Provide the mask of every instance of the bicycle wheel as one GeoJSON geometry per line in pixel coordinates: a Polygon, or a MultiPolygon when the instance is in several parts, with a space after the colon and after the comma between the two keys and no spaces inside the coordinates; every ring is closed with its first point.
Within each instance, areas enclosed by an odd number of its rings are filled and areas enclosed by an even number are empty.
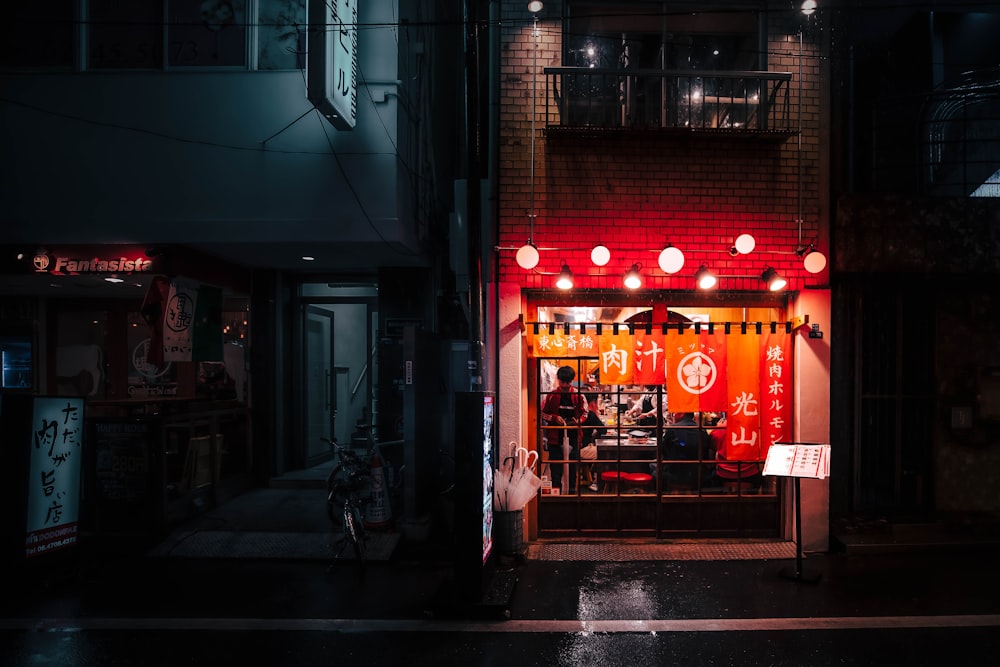
{"type": "Polygon", "coordinates": [[[349,503],[345,503],[343,514],[345,537],[350,540],[354,550],[355,556],[359,563],[363,564],[366,558],[366,544],[363,524],[357,516],[356,513],[349,503]]]}
{"type": "Polygon", "coordinates": [[[350,489],[347,483],[340,480],[331,480],[326,501],[328,516],[335,527],[343,527],[344,523],[344,506],[350,494],[350,489]]]}

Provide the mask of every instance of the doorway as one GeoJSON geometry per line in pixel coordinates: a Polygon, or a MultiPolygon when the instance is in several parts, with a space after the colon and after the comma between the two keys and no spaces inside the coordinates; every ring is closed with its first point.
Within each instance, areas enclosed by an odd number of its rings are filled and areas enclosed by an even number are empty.
{"type": "Polygon", "coordinates": [[[299,393],[295,408],[301,442],[295,446],[295,467],[311,467],[329,460],[331,456],[328,438],[351,447],[360,426],[374,423],[377,361],[372,342],[377,338],[377,291],[373,285],[337,286],[326,283],[307,283],[300,286],[301,301],[300,322],[297,389],[299,393]]]}
{"type": "Polygon", "coordinates": [[[310,464],[325,456],[330,451],[326,440],[333,438],[335,430],[336,398],[337,383],[334,378],[334,319],[335,315],[332,310],[309,305],[304,311],[304,379],[306,450],[306,461],[310,464]]]}

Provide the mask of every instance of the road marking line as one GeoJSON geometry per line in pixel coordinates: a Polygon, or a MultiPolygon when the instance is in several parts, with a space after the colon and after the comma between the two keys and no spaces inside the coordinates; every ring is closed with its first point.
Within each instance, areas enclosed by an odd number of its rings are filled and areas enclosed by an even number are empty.
{"type": "Polygon", "coordinates": [[[421,619],[292,619],[226,618],[0,618],[0,630],[27,630],[43,632],[65,632],[105,630],[191,630],[228,631],[241,630],[282,631],[385,632],[437,632],[572,633],[621,633],[704,632],[875,629],[986,627],[1000,626],[1000,615],[969,615],[772,618],[733,619],[588,620],[520,620],[468,621],[421,619]]]}

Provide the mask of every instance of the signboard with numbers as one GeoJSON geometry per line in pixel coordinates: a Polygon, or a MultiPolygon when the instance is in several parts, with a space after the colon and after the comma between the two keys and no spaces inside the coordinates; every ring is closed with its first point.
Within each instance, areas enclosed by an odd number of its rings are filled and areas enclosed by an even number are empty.
{"type": "Polygon", "coordinates": [[[762,475],[770,475],[791,477],[824,479],[829,476],[830,464],[830,446],[823,444],[791,444],[775,443],[768,451],[762,475]]]}
{"type": "Polygon", "coordinates": [[[80,498],[84,432],[84,399],[71,397],[22,396],[4,396],[0,405],[0,427],[3,433],[2,456],[3,468],[9,482],[10,518],[9,533],[18,544],[17,548],[25,559],[31,559],[78,545],[79,532],[80,498]]]}

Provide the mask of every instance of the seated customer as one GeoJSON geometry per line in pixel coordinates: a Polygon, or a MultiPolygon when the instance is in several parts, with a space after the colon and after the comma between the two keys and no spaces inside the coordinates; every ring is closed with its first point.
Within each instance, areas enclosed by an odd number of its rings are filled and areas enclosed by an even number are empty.
{"type": "Polygon", "coordinates": [[[698,465],[687,461],[712,460],[713,456],[710,436],[695,422],[695,413],[673,413],[673,424],[665,430],[660,449],[661,455],[664,461],[664,489],[670,490],[675,488],[694,489],[698,483],[698,465]]]}
{"type": "MultiPolygon", "coordinates": [[[[588,411],[586,418],[582,423],[582,431],[580,457],[582,461],[593,460],[597,459],[596,438],[604,435],[607,429],[598,415],[598,394],[588,392],[585,396],[587,401],[588,411]],[[592,452],[592,456],[588,456],[588,452],[592,452]]],[[[581,463],[584,473],[589,476],[591,483],[589,487],[591,491],[598,491],[598,485],[593,476],[593,465],[581,463]]]]}
{"type": "Polygon", "coordinates": [[[748,483],[751,488],[758,488],[762,481],[761,466],[760,462],[735,460],[729,459],[729,433],[726,427],[726,419],[724,415],[716,424],[716,428],[710,433],[715,447],[717,461],[715,475],[718,481],[723,484],[748,483]]]}

